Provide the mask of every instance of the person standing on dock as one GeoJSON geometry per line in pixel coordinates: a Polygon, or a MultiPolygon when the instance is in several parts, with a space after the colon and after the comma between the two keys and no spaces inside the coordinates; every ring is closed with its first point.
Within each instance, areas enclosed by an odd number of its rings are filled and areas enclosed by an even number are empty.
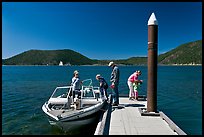
{"type": "Polygon", "coordinates": [[[133,83],[137,83],[135,84],[140,83],[144,82],[143,81],[138,79],[138,78],[141,74],[141,71],[139,70],[137,71],[136,71],[132,74],[130,75],[127,82],[129,89],[129,99],[131,100],[135,98],[134,88],[133,87],[133,83]]]}
{"type": "Polygon", "coordinates": [[[119,80],[120,72],[118,67],[115,63],[111,61],[108,65],[108,66],[112,68],[111,79],[110,77],[111,86],[110,86],[113,90],[114,94],[113,92],[113,104],[111,105],[115,106],[118,106],[119,104],[119,94],[118,90],[119,80]]]}

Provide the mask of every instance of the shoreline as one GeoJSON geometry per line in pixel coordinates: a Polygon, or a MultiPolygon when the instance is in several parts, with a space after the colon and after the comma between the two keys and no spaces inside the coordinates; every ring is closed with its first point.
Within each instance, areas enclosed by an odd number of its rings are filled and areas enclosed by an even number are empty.
{"type": "MultiPolygon", "coordinates": [[[[109,66],[107,65],[96,64],[92,65],[68,65],[70,66],[66,65],[61,66],[57,65],[2,65],[2,67],[5,66],[56,66],[63,67],[78,66],[109,66]]],[[[158,64],[158,66],[202,66],[202,64],[158,64]]],[[[146,65],[128,65],[118,64],[118,66],[148,66],[146,65]]]]}

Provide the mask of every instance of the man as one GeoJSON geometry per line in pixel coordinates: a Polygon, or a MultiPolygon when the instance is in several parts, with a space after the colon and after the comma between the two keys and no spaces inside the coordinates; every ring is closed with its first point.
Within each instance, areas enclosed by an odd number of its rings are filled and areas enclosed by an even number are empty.
{"type": "Polygon", "coordinates": [[[119,80],[119,76],[120,74],[119,69],[115,63],[111,61],[108,66],[112,68],[111,79],[110,77],[111,86],[110,86],[113,90],[114,94],[113,92],[113,104],[111,105],[115,106],[118,106],[119,104],[119,94],[118,90],[119,80]]]}

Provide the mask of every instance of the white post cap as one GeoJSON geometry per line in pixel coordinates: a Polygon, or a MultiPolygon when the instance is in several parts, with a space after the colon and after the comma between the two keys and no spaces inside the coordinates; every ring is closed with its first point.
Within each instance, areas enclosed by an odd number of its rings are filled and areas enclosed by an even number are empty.
{"type": "Polygon", "coordinates": [[[158,22],[156,18],[154,13],[152,13],[148,21],[148,25],[158,25],[158,22]]]}

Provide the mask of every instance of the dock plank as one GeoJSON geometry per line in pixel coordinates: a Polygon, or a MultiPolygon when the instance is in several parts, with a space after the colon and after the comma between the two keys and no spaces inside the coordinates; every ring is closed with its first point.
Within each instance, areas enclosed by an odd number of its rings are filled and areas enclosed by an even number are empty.
{"type": "Polygon", "coordinates": [[[147,101],[144,101],[130,100],[126,97],[120,97],[119,100],[121,106],[123,106],[123,108],[112,107],[111,117],[110,122],[109,135],[178,135],[175,131],[171,129],[167,122],[164,120],[159,116],[141,116],[141,115],[138,109],[140,107],[146,107],[147,103],[147,101]]]}

